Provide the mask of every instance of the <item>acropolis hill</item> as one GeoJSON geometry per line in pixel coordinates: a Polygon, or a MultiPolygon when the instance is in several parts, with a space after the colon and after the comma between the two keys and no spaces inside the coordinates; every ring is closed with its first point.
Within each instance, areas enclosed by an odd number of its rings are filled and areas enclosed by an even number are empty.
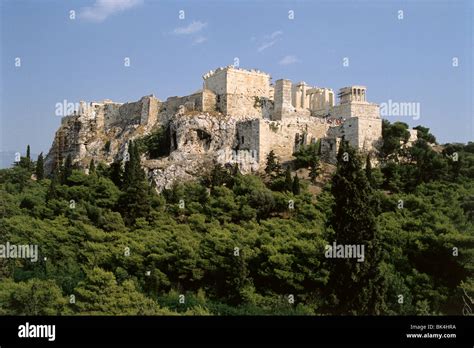
{"type": "Polygon", "coordinates": [[[293,83],[282,78],[271,85],[269,74],[256,70],[246,70],[229,66],[211,71],[203,75],[203,88],[188,96],[168,98],[164,103],[152,95],[142,97],[138,102],[118,103],[107,100],[92,103],[80,102],[80,107],[71,115],[62,118],[61,124],[46,160],[46,169],[51,170],[55,163],[60,163],[69,154],[80,167],[86,168],[92,157],[96,163],[102,162],[109,163],[126,158],[128,141],[142,137],[162,127],[168,136],[167,155],[155,160],[142,156],[142,163],[150,180],[154,180],[158,189],[169,188],[174,181],[191,179],[216,162],[225,165],[238,163],[242,172],[255,172],[264,169],[267,155],[272,149],[282,162],[291,161],[293,153],[300,147],[321,140],[321,159],[334,164],[339,144],[343,137],[354,147],[365,153],[376,152],[381,140],[382,126],[378,105],[367,101],[366,87],[357,85],[341,88],[338,93],[338,104],[333,89],[308,85],[304,82],[293,83]]]}

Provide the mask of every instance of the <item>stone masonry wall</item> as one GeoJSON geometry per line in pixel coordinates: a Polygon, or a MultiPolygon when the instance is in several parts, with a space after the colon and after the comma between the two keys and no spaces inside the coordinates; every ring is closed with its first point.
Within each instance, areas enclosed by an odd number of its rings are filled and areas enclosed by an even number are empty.
{"type": "Polygon", "coordinates": [[[212,91],[208,89],[203,89],[202,96],[202,111],[205,112],[212,112],[217,110],[217,98],[216,94],[212,91]]]}
{"type": "Polygon", "coordinates": [[[171,97],[167,99],[163,106],[169,114],[173,114],[177,112],[182,104],[186,111],[202,110],[202,91],[194,93],[188,96],[178,97],[171,97]]]}
{"type": "Polygon", "coordinates": [[[260,136],[259,151],[259,159],[260,165],[265,165],[266,156],[272,149],[281,161],[287,161],[292,159],[292,155],[297,149],[299,145],[307,145],[321,138],[325,137],[329,127],[327,123],[321,122],[315,122],[315,119],[311,117],[294,117],[296,118],[279,121],[259,120],[259,132],[260,136]]]}
{"type": "Polygon", "coordinates": [[[152,95],[141,98],[142,106],[140,124],[144,125],[148,125],[152,126],[157,122],[158,114],[161,106],[161,102],[156,98],[152,95]]]}
{"type": "Polygon", "coordinates": [[[344,139],[349,142],[350,145],[362,151],[370,151],[375,150],[381,137],[382,125],[382,119],[372,119],[357,117],[353,117],[346,120],[341,127],[332,129],[329,133],[334,136],[340,137],[344,136],[344,139]]]}
{"type": "Polygon", "coordinates": [[[237,161],[242,161],[259,162],[260,134],[260,119],[253,119],[238,122],[236,126],[236,146],[233,155],[237,161]]]}
{"type": "Polygon", "coordinates": [[[351,102],[337,105],[329,109],[330,116],[333,118],[346,118],[353,117],[376,118],[380,118],[379,105],[371,103],[365,103],[351,102]]]}
{"type": "Polygon", "coordinates": [[[261,108],[257,107],[258,100],[263,98],[270,99],[270,75],[256,71],[251,71],[230,67],[226,67],[204,75],[204,83],[203,87],[215,93],[216,97],[216,106],[217,110],[228,115],[240,118],[251,117],[263,117],[263,112],[261,108]]]}

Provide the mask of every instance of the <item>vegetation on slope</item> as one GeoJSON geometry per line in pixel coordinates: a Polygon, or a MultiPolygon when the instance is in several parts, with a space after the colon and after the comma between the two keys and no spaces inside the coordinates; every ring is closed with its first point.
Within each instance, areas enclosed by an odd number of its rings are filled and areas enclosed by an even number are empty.
{"type": "MultiPolygon", "coordinates": [[[[376,314],[462,314],[462,295],[473,291],[474,213],[474,143],[445,145],[442,152],[433,150],[434,139],[425,128],[419,130],[423,135],[411,148],[403,147],[406,138],[405,125],[384,123],[384,145],[380,167],[364,169],[365,160],[345,143],[340,150],[337,171],[317,198],[308,192],[312,180],[280,167],[276,156],[269,156],[266,175],[241,175],[237,168],[227,169],[218,165],[198,182],[178,185],[157,195],[147,183],[139,162],[140,144],[129,144],[129,160],[123,168],[119,163],[109,166],[91,163],[90,176],[74,169],[70,161],[55,170],[52,177],[44,179],[40,159],[35,163],[26,156],[15,167],[0,171],[0,244],[38,244],[40,256],[36,263],[26,259],[0,258],[0,315],[82,315],[86,314],[125,315],[202,315],[275,314],[279,315],[376,314]],[[327,259],[324,246],[334,242],[366,245],[365,262],[359,263],[352,259],[327,259]],[[347,153],[348,161],[340,160],[347,153]]],[[[297,157],[300,165],[314,167],[313,176],[317,176],[318,154],[306,147],[297,157]]],[[[157,151],[151,138],[143,142],[157,151]]]]}

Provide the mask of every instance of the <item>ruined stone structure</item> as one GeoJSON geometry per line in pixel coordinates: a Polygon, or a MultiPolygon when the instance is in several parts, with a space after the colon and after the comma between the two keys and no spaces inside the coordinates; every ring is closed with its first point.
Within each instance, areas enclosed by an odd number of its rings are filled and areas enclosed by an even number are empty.
{"type": "Polygon", "coordinates": [[[362,86],[352,86],[341,88],[338,95],[340,103],[336,104],[333,89],[307,85],[304,81],[294,84],[289,80],[281,79],[271,84],[269,75],[257,70],[245,70],[229,66],[205,73],[202,89],[188,96],[169,98],[165,101],[160,101],[152,95],[143,97],[139,101],[123,104],[105,100],[100,103],[81,103],[77,111],[63,119],[45,163],[48,170],[70,154],[78,165],[86,167],[92,157],[96,163],[102,161],[107,163],[124,158],[129,140],[139,138],[160,127],[166,129],[169,135],[169,156],[157,159],[142,158],[143,165],[159,189],[170,186],[174,180],[187,180],[202,172],[202,168],[215,161],[224,165],[238,163],[242,172],[262,171],[268,154],[272,149],[282,162],[292,160],[292,155],[299,147],[321,140],[321,159],[334,164],[340,142],[343,138],[360,151],[368,153],[377,151],[381,136],[381,121],[378,105],[367,102],[366,88],[362,86]]]}

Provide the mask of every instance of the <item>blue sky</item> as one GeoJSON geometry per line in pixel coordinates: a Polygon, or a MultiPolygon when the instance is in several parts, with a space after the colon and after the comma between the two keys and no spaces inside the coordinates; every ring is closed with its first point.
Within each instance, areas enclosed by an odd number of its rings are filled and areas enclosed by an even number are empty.
{"type": "Polygon", "coordinates": [[[471,1],[198,1],[122,0],[61,1],[57,0],[0,0],[1,44],[0,151],[24,151],[26,144],[30,144],[34,153],[47,152],[61,118],[55,115],[55,106],[57,102],[99,101],[107,98],[120,102],[133,101],[152,93],[163,100],[170,96],[190,94],[202,86],[202,75],[209,70],[234,63],[234,58],[238,56],[241,68],[257,68],[271,74],[273,80],[286,77],[294,82],[303,80],[312,85],[336,89],[357,83],[367,86],[368,100],[377,103],[392,101],[421,103],[421,116],[416,121],[409,117],[387,117],[391,121],[402,120],[412,126],[420,124],[430,127],[440,142],[465,142],[474,140],[473,111],[473,6],[471,1]],[[460,66],[453,67],[452,57],[457,57],[460,66]],[[123,66],[125,57],[130,57],[130,67],[123,66]],[[343,57],[349,58],[349,67],[343,67],[343,57]],[[21,59],[21,67],[14,67],[17,56],[21,59]],[[70,10],[75,10],[76,19],[70,19],[70,10]],[[185,19],[179,19],[180,10],[184,10],[185,19]],[[289,19],[289,11],[294,11],[294,19],[289,19]],[[403,19],[399,19],[399,10],[403,10],[403,19]]]}

